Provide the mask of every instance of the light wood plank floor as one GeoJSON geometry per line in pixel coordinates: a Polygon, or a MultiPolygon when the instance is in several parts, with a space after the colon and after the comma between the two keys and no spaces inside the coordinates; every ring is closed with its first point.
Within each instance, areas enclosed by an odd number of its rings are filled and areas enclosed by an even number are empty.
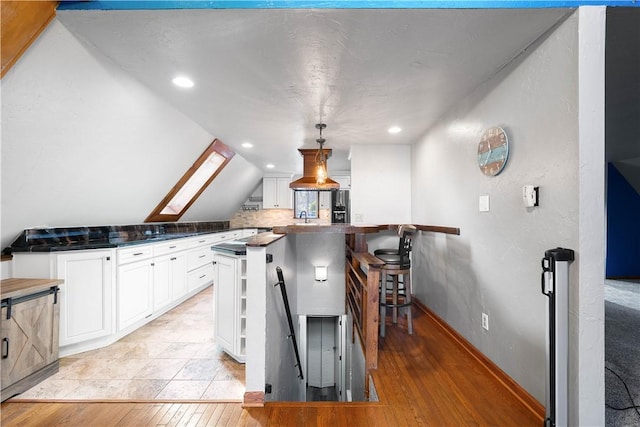
{"type": "Polygon", "coordinates": [[[528,410],[473,358],[465,352],[427,315],[414,307],[414,336],[409,336],[403,327],[387,325],[387,337],[381,341],[379,368],[373,375],[380,402],[372,403],[333,403],[329,402],[307,403],[267,403],[264,408],[244,408],[238,403],[154,403],[3,403],[1,409],[1,426],[187,426],[460,426],[540,426],[543,420],[528,410]]]}

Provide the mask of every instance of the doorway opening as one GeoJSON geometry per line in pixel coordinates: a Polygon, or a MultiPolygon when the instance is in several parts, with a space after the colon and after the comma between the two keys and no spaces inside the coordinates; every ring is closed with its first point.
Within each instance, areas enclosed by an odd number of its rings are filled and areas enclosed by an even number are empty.
{"type": "Polygon", "coordinates": [[[346,380],[348,360],[345,356],[346,342],[346,315],[336,316],[309,316],[301,315],[300,320],[302,362],[305,381],[305,389],[301,390],[302,400],[309,402],[318,401],[347,401],[348,388],[346,380]]]}

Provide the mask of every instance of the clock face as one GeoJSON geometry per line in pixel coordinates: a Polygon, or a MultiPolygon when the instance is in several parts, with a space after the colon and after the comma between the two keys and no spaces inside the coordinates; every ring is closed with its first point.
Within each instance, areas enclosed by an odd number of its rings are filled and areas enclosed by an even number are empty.
{"type": "Polygon", "coordinates": [[[499,127],[492,127],[484,131],[478,146],[477,155],[477,159],[480,170],[487,176],[494,176],[499,174],[503,169],[507,161],[509,153],[509,148],[507,136],[504,130],[499,127]]]}

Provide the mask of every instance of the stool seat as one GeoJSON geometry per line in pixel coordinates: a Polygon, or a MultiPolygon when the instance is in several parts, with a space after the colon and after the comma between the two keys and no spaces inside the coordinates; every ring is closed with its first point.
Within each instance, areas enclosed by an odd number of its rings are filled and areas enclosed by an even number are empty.
{"type": "Polygon", "coordinates": [[[375,249],[374,254],[375,256],[382,255],[397,255],[399,254],[398,249],[386,248],[375,249]]]}

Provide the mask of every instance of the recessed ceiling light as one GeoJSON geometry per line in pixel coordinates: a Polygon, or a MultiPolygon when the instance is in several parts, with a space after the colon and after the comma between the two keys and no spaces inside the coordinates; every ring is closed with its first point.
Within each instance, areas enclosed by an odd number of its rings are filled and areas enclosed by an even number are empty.
{"type": "Polygon", "coordinates": [[[274,164],[267,164],[266,167],[271,169],[272,168],[276,167],[275,166],[274,164]]]}
{"type": "Polygon", "coordinates": [[[194,86],[194,82],[189,78],[185,76],[177,76],[171,81],[177,86],[183,88],[190,88],[194,86]]]}
{"type": "Polygon", "coordinates": [[[244,142],[243,144],[242,142],[242,147],[247,148],[252,148],[253,146],[253,144],[249,142],[244,142]]]}
{"type": "Polygon", "coordinates": [[[388,129],[388,133],[392,134],[396,134],[402,131],[403,130],[399,127],[397,126],[393,126],[388,129]]]}

